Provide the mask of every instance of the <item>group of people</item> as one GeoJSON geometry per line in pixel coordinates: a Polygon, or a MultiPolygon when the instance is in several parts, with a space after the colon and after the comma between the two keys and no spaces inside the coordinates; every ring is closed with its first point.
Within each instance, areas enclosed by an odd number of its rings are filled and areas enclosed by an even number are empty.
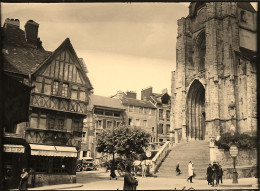
{"type": "Polygon", "coordinates": [[[219,165],[214,161],[212,166],[210,163],[207,169],[207,177],[208,185],[212,185],[212,187],[216,185],[216,187],[219,183],[220,180],[222,185],[223,181],[222,182],[223,171],[221,165],[219,165]]]}
{"type": "Polygon", "coordinates": [[[34,187],[35,183],[35,172],[31,167],[28,173],[26,168],[23,168],[22,172],[20,176],[19,186],[18,189],[21,190],[27,190],[29,186],[30,187],[34,187]]]}
{"type": "MultiPolygon", "coordinates": [[[[219,182],[220,180],[222,185],[223,181],[222,179],[223,173],[223,171],[221,165],[218,165],[214,160],[213,165],[209,164],[209,167],[207,169],[207,177],[208,185],[210,185],[214,186],[219,184],[219,182]]],[[[192,162],[190,161],[188,165],[188,175],[187,182],[188,180],[191,184],[193,182],[192,179],[192,178],[196,176],[195,172],[194,171],[194,166],[192,162]]],[[[178,162],[176,166],[176,176],[179,176],[182,172],[181,173],[179,162],[178,162]]]]}

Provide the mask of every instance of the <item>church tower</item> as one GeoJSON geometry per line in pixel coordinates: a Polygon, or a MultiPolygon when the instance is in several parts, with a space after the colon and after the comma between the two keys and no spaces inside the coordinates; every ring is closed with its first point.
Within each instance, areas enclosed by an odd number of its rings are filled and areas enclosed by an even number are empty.
{"type": "Polygon", "coordinates": [[[221,136],[223,133],[232,131],[251,134],[257,131],[257,110],[256,81],[256,46],[257,38],[256,24],[256,12],[249,2],[192,2],[189,7],[189,15],[178,20],[178,31],[176,51],[176,71],[172,71],[172,98],[171,137],[175,136],[175,142],[179,142],[183,140],[208,140],[212,136],[221,136]]]}

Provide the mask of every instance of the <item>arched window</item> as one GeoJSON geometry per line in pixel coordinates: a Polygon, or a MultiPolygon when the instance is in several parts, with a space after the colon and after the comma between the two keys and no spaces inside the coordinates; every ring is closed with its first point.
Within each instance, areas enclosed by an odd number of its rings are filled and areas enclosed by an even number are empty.
{"type": "Polygon", "coordinates": [[[202,32],[198,35],[196,45],[197,55],[198,67],[198,71],[200,72],[205,70],[205,60],[206,50],[206,46],[205,33],[204,31],[202,32]]]}

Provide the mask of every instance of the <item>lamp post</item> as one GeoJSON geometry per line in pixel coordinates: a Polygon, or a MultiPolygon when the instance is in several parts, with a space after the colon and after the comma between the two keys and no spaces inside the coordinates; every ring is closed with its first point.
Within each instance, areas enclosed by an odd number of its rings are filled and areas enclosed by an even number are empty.
{"type": "Polygon", "coordinates": [[[113,149],[112,147],[113,151],[112,155],[113,153],[113,158],[112,162],[111,171],[110,177],[115,178],[116,177],[115,170],[115,164],[114,166],[115,162],[115,153],[114,149],[115,151],[114,140],[114,124],[113,126],[113,130],[112,128],[113,136],[113,149]]]}
{"type": "Polygon", "coordinates": [[[236,184],[238,183],[238,174],[235,167],[236,159],[236,158],[238,154],[238,150],[237,146],[233,145],[232,145],[229,150],[230,154],[233,159],[233,168],[234,166],[233,171],[233,182],[231,183],[236,184]]]}

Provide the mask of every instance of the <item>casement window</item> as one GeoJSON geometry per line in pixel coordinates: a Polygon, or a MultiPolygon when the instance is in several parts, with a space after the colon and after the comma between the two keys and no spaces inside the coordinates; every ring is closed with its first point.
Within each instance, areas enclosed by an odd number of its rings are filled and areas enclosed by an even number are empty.
{"type": "Polygon", "coordinates": [[[86,95],[85,91],[86,91],[84,87],[80,87],[76,85],[72,85],[71,94],[71,99],[79,100],[82,101],[86,101],[86,95]]]}
{"type": "Polygon", "coordinates": [[[136,119],[136,126],[140,126],[140,120],[138,119],[136,119]]]}
{"type": "Polygon", "coordinates": [[[97,127],[98,129],[102,129],[102,120],[98,120],[97,123],[97,127]]]}
{"type": "Polygon", "coordinates": [[[44,114],[32,113],[30,117],[30,126],[31,128],[40,129],[46,129],[47,127],[47,116],[44,114]]]}
{"type": "Polygon", "coordinates": [[[54,129],[55,127],[55,118],[51,117],[48,119],[48,129],[54,129]]]}
{"type": "Polygon", "coordinates": [[[120,117],[120,112],[114,112],[114,117],[120,117]]]}
{"type": "Polygon", "coordinates": [[[52,80],[50,79],[45,78],[44,81],[44,89],[43,87],[44,91],[43,93],[47,95],[51,95],[51,86],[52,80]]]}
{"type": "Polygon", "coordinates": [[[104,115],[104,111],[102,110],[95,109],[94,113],[98,115],[104,115]]]}
{"type": "Polygon", "coordinates": [[[166,110],[166,117],[167,121],[170,121],[170,110],[166,110]]]}
{"type": "Polygon", "coordinates": [[[33,83],[34,87],[35,85],[34,92],[38,93],[42,93],[42,85],[43,77],[37,77],[35,82],[33,83]]]}
{"type": "Polygon", "coordinates": [[[129,112],[133,112],[134,106],[129,106],[129,112]]]}
{"type": "Polygon", "coordinates": [[[79,121],[75,120],[73,120],[73,131],[80,131],[80,125],[79,121]]]}
{"type": "Polygon", "coordinates": [[[112,128],[113,124],[112,125],[112,121],[107,121],[107,128],[112,128]]]}
{"type": "Polygon", "coordinates": [[[169,134],[170,132],[170,125],[168,123],[166,126],[166,133],[169,134]]]}
{"type": "Polygon", "coordinates": [[[62,96],[64,97],[68,97],[68,84],[67,83],[63,83],[62,86],[62,96]]]}
{"type": "Polygon", "coordinates": [[[113,116],[113,112],[106,111],[105,114],[107,116],[113,116]]]}
{"type": "Polygon", "coordinates": [[[159,109],[159,119],[163,119],[163,109],[159,109]]]}
{"type": "Polygon", "coordinates": [[[143,120],[143,126],[146,127],[147,127],[147,120],[143,120]]]}
{"type": "Polygon", "coordinates": [[[57,126],[58,130],[63,130],[64,128],[64,119],[58,119],[58,121],[57,126]]]}
{"type": "Polygon", "coordinates": [[[54,95],[58,95],[59,93],[59,82],[55,81],[53,82],[52,91],[53,96],[54,95]]]}
{"type": "Polygon", "coordinates": [[[158,130],[158,134],[163,134],[163,124],[159,124],[158,130]]]}

